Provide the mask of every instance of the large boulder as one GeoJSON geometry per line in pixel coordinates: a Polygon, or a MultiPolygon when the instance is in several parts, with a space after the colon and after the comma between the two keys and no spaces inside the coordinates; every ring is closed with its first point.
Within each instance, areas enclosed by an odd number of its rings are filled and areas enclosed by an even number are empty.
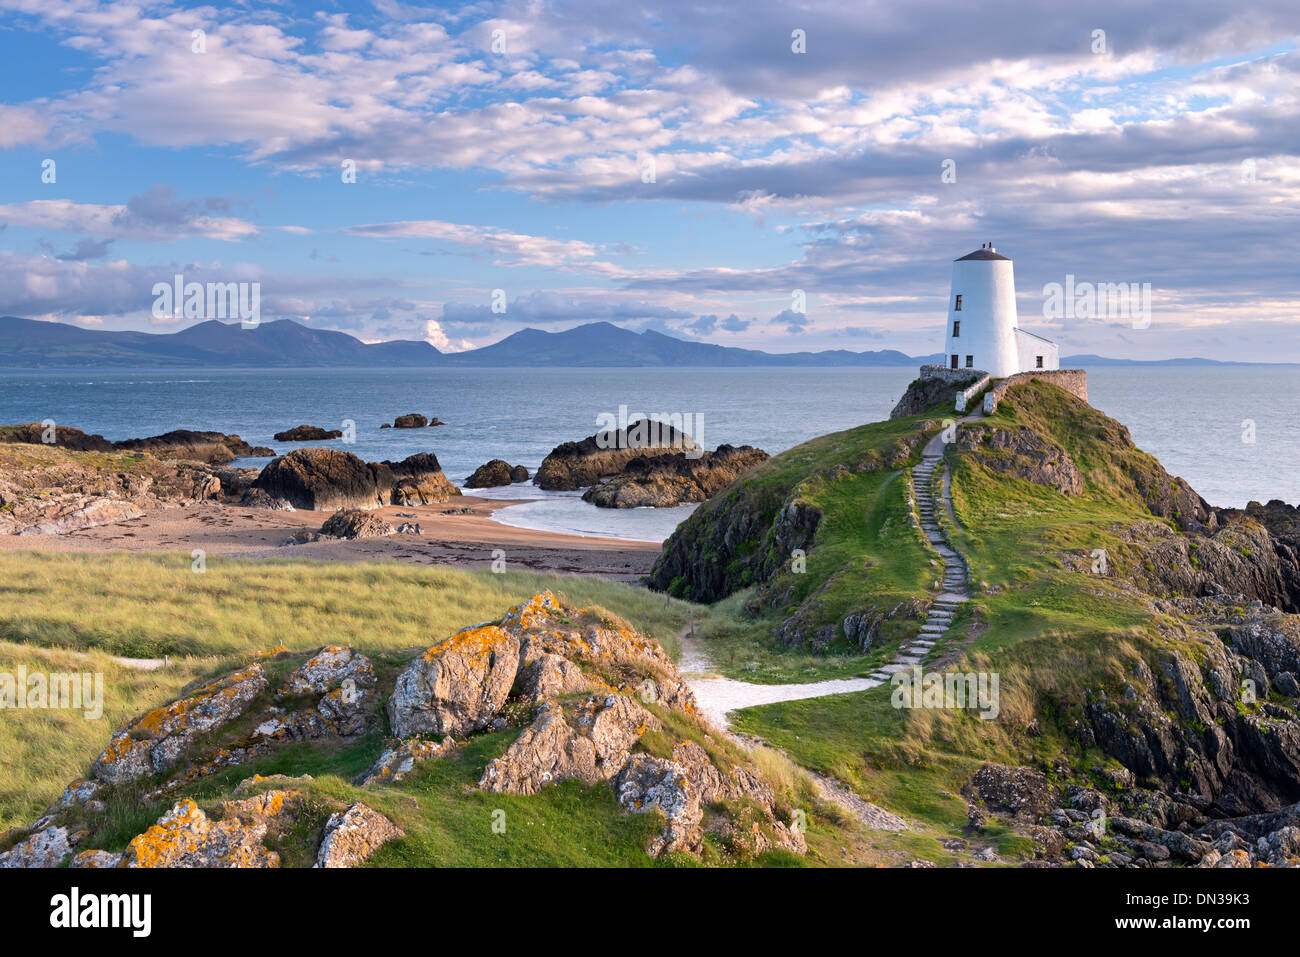
{"type": "Polygon", "coordinates": [[[352,453],[337,449],[303,448],[274,459],[264,467],[254,484],[276,498],[284,499],[297,508],[320,510],[369,509],[389,504],[408,505],[444,501],[460,492],[446,478],[435,455],[420,452],[399,462],[366,463],[352,453]]]}
{"type": "Polygon", "coordinates": [[[262,664],[254,664],[205,684],[187,696],[150,711],[113,735],[108,745],[93,766],[92,777],[114,785],[170,770],[178,764],[188,748],[198,736],[221,727],[240,715],[248,705],[268,684],[262,664]]]}
{"type": "Polygon", "coordinates": [[[381,490],[376,481],[376,470],[352,453],[343,450],[319,448],[305,448],[295,450],[274,459],[264,467],[253,485],[274,497],[284,499],[296,508],[315,510],[330,510],[354,508],[368,509],[388,504],[387,489],[381,490]]]}
{"type": "Polygon", "coordinates": [[[687,434],[669,425],[641,418],[624,429],[599,432],[577,442],[567,442],[555,447],[545,458],[533,479],[534,483],[546,490],[575,490],[595,485],[604,478],[620,473],[632,459],[670,451],[697,452],[700,446],[687,434]]]}
{"type": "Polygon", "coordinates": [[[514,682],[519,662],[519,643],[517,638],[497,626],[487,625],[463,631],[428,649],[399,675],[387,706],[393,733],[400,738],[419,733],[468,734],[487,726],[505,703],[514,682]]]}
{"type": "Polygon", "coordinates": [[[428,419],[423,415],[415,413],[412,413],[396,417],[393,423],[393,428],[423,428],[429,425],[428,419]]]}

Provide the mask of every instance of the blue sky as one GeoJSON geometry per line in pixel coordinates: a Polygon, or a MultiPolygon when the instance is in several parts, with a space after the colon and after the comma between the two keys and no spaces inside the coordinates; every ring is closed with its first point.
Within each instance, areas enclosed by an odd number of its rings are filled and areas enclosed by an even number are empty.
{"type": "Polygon", "coordinates": [[[1057,3],[797,3],[757,0],[745,5],[571,3],[186,5],[85,0],[0,0],[0,312],[106,329],[176,330],[186,322],[152,318],[153,285],[180,272],[193,281],[260,281],[263,319],[284,317],[373,339],[426,339],[444,350],[484,345],[525,326],[559,329],[595,319],[767,351],[898,348],[919,355],[941,349],[951,260],[990,240],[1016,261],[1021,323],[1075,353],[1300,361],[1300,9],[1294,2],[1143,4],[1105,1],[1072,11],[1057,3]],[[1104,318],[1043,318],[1043,286],[1075,280],[1152,284],[1150,327],[1104,318]],[[505,290],[505,314],[489,309],[496,289],[505,290]],[[806,313],[790,312],[796,289],[804,292],[806,313]],[[357,164],[355,184],[339,175],[345,161],[357,164]],[[53,159],[55,182],[42,182],[42,162],[53,159]]]}

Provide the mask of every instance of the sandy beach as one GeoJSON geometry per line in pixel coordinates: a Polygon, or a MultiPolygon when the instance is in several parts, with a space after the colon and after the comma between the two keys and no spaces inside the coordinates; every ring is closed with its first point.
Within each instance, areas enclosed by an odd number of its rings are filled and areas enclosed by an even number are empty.
{"type": "Polygon", "coordinates": [[[488,499],[463,495],[449,502],[426,506],[388,506],[373,511],[396,526],[409,522],[420,525],[420,535],[405,534],[354,540],[334,539],[289,546],[283,544],[293,533],[318,530],[331,513],[322,511],[280,511],[210,503],[154,509],[139,518],[55,535],[0,536],[0,547],[9,550],[77,551],[203,551],[208,554],[248,558],[303,558],[326,561],[354,561],[384,559],[489,570],[495,550],[503,550],[506,567],[589,575],[633,583],[648,572],[661,549],[658,544],[573,535],[505,526],[491,519],[496,510],[531,499],[488,499]]]}

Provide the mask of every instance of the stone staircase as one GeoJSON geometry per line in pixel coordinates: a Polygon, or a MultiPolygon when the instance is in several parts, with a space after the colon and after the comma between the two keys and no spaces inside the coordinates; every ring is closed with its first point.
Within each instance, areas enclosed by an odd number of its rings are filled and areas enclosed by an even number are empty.
{"type": "MultiPolygon", "coordinates": [[[[943,442],[937,437],[924,449],[921,462],[911,470],[920,527],[942,560],[944,569],[940,591],[930,608],[918,636],[900,649],[894,660],[872,674],[872,678],[886,680],[893,673],[910,670],[913,665],[923,663],[932,653],[937,643],[951,626],[958,608],[969,599],[969,570],[965,560],[946,538],[937,518],[934,488],[936,471],[943,465],[943,442]]],[[[950,498],[945,484],[941,491],[940,506],[950,508],[950,498]]]]}

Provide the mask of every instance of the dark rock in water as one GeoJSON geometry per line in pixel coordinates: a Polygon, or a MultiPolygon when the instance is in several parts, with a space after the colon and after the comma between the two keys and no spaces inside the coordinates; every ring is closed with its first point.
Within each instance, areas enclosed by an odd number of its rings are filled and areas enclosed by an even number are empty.
{"type": "Polygon", "coordinates": [[[303,424],[275,434],[273,438],[277,441],[299,442],[308,441],[320,441],[341,438],[343,434],[341,430],[326,430],[319,427],[303,424]]]}
{"type": "Polygon", "coordinates": [[[431,416],[428,424],[430,428],[431,427],[441,426],[447,424],[435,416],[431,416]]]}
{"type": "Polygon", "coordinates": [[[188,459],[216,464],[224,464],[240,457],[255,457],[272,456],[276,453],[271,448],[251,446],[235,433],[229,435],[218,432],[178,429],[159,435],[137,439],[129,439],[114,443],[116,449],[128,451],[144,451],[161,458],[188,459]]]}
{"type": "Polygon", "coordinates": [[[721,444],[715,452],[706,452],[693,458],[684,453],[667,454],[635,458],[628,462],[622,473],[599,485],[593,486],[584,493],[583,499],[601,507],[616,508],[666,507],[705,501],[730,485],[742,474],[770,457],[765,451],[748,446],[736,447],[721,444]]]}
{"type": "Polygon", "coordinates": [[[460,491],[445,478],[435,455],[420,452],[399,462],[366,463],[352,453],[335,449],[306,448],[295,450],[268,463],[254,484],[275,497],[284,498],[297,508],[323,510],[359,508],[368,509],[390,504],[407,505],[445,501],[460,491]]]}
{"type": "Polygon", "coordinates": [[[396,417],[393,423],[393,428],[423,428],[429,426],[429,420],[424,416],[416,413],[412,413],[396,417]]]}
{"type": "Polygon", "coordinates": [[[578,442],[567,442],[555,447],[544,460],[533,479],[534,483],[546,490],[575,490],[595,485],[602,479],[619,473],[635,458],[660,454],[669,451],[695,452],[700,448],[693,438],[670,425],[640,418],[624,429],[599,432],[578,442]]]}
{"type": "Polygon", "coordinates": [[[320,531],[321,535],[351,539],[379,537],[395,534],[397,530],[385,520],[360,509],[338,510],[323,524],[320,531]]]}
{"type": "Polygon", "coordinates": [[[527,470],[522,466],[511,466],[505,461],[501,459],[493,459],[478,468],[464,483],[465,488],[481,488],[500,487],[527,480],[529,476],[527,470]]]}
{"type": "Polygon", "coordinates": [[[49,443],[43,442],[43,436],[50,433],[41,423],[29,423],[17,425],[0,426],[0,442],[34,444],[48,444],[77,451],[114,451],[114,444],[98,434],[88,434],[79,429],[63,426],[54,426],[51,437],[55,440],[49,443]]]}

